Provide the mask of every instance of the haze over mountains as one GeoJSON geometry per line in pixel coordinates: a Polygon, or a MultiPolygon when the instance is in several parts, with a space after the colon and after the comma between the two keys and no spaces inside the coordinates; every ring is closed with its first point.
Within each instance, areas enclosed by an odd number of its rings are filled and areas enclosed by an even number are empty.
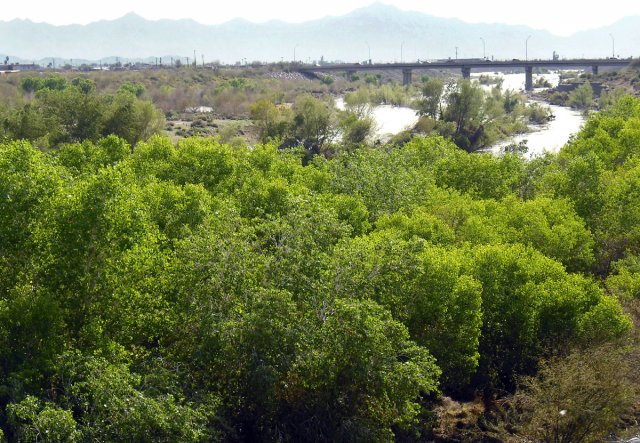
{"type": "Polygon", "coordinates": [[[580,32],[567,37],[560,37],[547,32],[526,27],[500,24],[473,24],[454,19],[439,18],[421,13],[403,11],[392,6],[377,3],[339,17],[329,17],[297,24],[275,21],[256,23],[238,19],[219,25],[204,25],[192,20],[170,20],[150,21],[132,13],[116,20],[95,22],[87,25],[56,26],[24,20],[0,21],[0,53],[2,57],[9,56],[11,60],[40,61],[50,58],[96,61],[117,56],[126,59],[142,59],[152,57],[164,57],[165,63],[169,63],[169,56],[192,57],[195,49],[199,62],[216,60],[226,63],[241,61],[289,61],[295,59],[306,62],[318,60],[355,62],[368,59],[370,53],[373,62],[386,62],[449,58],[460,58],[478,58],[483,56],[483,38],[486,57],[500,59],[525,58],[525,42],[528,36],[528,57],[550,59],[554,50],[562,57],[610,57],[615,43],[615,54],[625,58],[640,55],[640,16],[628,17],[606,27],[580,32]]]}

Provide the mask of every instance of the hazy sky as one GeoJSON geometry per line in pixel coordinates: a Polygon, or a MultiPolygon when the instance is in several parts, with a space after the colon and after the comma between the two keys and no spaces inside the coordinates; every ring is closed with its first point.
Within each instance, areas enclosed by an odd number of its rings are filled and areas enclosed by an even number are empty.
{"type": "MultiPolygon", "coordinates": [[[[115,19],[129,12],[135,12],[148,19],[176,18],[191,18],[204,24],[217,24],[239,17],[258,22],[276,19],[292,22],[305,21],[329,15],[342,15],[354,9],[372,4],[372,0],[325,0],[314,2],[306,2],[298,0],[170,0],[114,0],[91,2],[84,0],[31,0],[27,1],[5,1],[0,9],[0,20],[5,21],[17,18],[26,18],[38,22],[46,22],[59,25],[74,23],[84,24],[102,19],[115,19]]],[[[607,25],[625,16],[640,15],[640,0],[611,0],[595,4],[586,1],[552,0],[505,1],[491,0],[387,0],[382,2],[394,5],[405,10],[417,11],[441,17],[453,17],[470,22],[478,22],[520,24],[547,30],[559,35],[567,35],[577,31],[607,25]]]]}

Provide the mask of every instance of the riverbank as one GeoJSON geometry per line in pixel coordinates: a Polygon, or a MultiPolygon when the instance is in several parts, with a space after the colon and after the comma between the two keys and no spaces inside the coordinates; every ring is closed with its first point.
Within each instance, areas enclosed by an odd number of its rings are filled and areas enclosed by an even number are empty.
{"type": "MultiPolygon", "coordinates": [[[[527,94],[527,103],[538,103],[550,108],[553,118],[547,123],[540,125],[529,125],[530,132],[518,134],[495,144],[486,151],[498,154],[502,153],[506,147],[513,145],[519,146],[526,145],[527,149],[525,155],[530,158],[549,152],[557,152],[570,140],[571,136],[579,132],[586,119],[584,115],[580,112],[568,107],[553,105],[543,100],[531,98],[531,94],[527,94]]],[[[524,91],[525,81],[525,74],[500,74],[496,76],[502,80],[502,90],[524,91]]],[[[534,83],[541,79],[540,83],[546,83],[552,88],[559,84],[561,77],[561,72],[551,72],[534,76],[534,83]]],[[[537,88],[533,93],[538,93],[549,88],[537,88]]]]}
{"type": "Polygon", "coordinates": [[[517,135],[499,143],[490,148],[490,152],[498,154],[504,152],[504,148],[511,145],[520,145],[525,144],[527,148],[526,155],[529,158],[544,154],[546,152],[557,152],[570,140],[571,136],[578,133],[585,121],[585,118],[583,114],[570,108],[553,105],[541,102],[550,108],[554,118],[544,125],[532,125],[530,132],[517,135]]]}

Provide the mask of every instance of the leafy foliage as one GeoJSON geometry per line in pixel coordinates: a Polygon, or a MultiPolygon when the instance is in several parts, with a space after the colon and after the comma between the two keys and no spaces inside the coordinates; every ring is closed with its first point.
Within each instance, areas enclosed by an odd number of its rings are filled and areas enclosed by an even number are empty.
{"type": "MultiPolygon", "coordinates": [[[[0,144],[0,429],[9,441],[48,439],[52,441],[313,441],[427,439],[431,406],[438,396],[513,391],[522,375],[535,376],[543,360],[621,340],[632,326],[617,300],[637,298],[640,213],[638,207],[639,172],[635,126],[640,107],[635,99],[622,99],[607,112],[594,117],[562,153],[529,162],[515,155],[495,157],[465,153],[443,137],[414,138],[402,147],[350,147],[325,157],[272,144],[235,148],[211,139],[189,138],[178,143],[146,133],[145,105],[129,90],[104,98],[84,81],[68,84],[52,80],[50,85],[24,81],[35,99],[2,124],[35,132],[31,140],[53,140],[58,149],[42,152],[25,140],[0,144]],[[53,131],[39,134],[42,109],[57,110],[66,103],[78,105],[72,112],[48,115],[53,131]],[[107,123],[118,136],[101,137],[107,123]],[[92,114],[92,106],[107,106],[92,114]]],[[[331,137],[326,120],[333,118],[327,104],[304,96],[291,111],[293,126],[284,126],[306,145],[317,146],[331,137]]],[[[281,109],[265,102],[253,109],[264,123],[264,138],[279,138],[281,109]]],[[[251,82],[233,81],[224,87],[251,90],[251,82]]],[[[543,368],[541,384],[554,378],[543,368]]],[[[463,119],[474,122],[471,110],[463,119]]]]}
{"type": "Polygon", "coordinates": [[[160,131],[165,119],[152,103],[139,99],[144,92],[143,86],[135,83],[125,83],[116,94],[102,94],[98,93],[94,82],[86,78],[75,78],[70,83],[63,77],[53,76],[45,79],[37,77],[28,77],[23,79],[21,84],[24,92],[35,93],[34,99],[13,110],[0,124],[0,134],[9,139],[26,139],[43,148],[57,147],[66,143],[89,141],[96,142],[100,139],[112,134],[124,138],[131,146],[160,131]]]}

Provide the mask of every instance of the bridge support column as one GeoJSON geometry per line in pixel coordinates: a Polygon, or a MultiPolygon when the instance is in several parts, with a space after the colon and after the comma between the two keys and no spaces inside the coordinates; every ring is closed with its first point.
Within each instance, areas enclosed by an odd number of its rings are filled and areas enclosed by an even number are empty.
{"type": "Polygon", "coordinates": [[[463,78],[466,79],[470,79],[471,75],[471,68],[465,66],[461,68],[463,78]]]}
{"type": "Polygon", "coordinates": [[[350,70],[346,72],[347,81],[348,80],[352,82],[356,75],[356,71],[352,70],[350,70]]]}
{"type": "Polygon", "coordinates": [[[532,91],[533,89],[533,67],[531,66],[525,66],[525,91],[532,91]]]}
{"type": "Polygon", "coordinates": [[[404,69],[402,70],[403,76],[403,86],[407,86],[411,84],[412,82],[412,70],[410,69],[404,69]]]}
{"type": "Polygon", "coordinates": [[[597,75],[598,75],[598,67],[599,69],[598,65],[593,65],[592,68],[592,72],[594,76],[597,75]]]}

